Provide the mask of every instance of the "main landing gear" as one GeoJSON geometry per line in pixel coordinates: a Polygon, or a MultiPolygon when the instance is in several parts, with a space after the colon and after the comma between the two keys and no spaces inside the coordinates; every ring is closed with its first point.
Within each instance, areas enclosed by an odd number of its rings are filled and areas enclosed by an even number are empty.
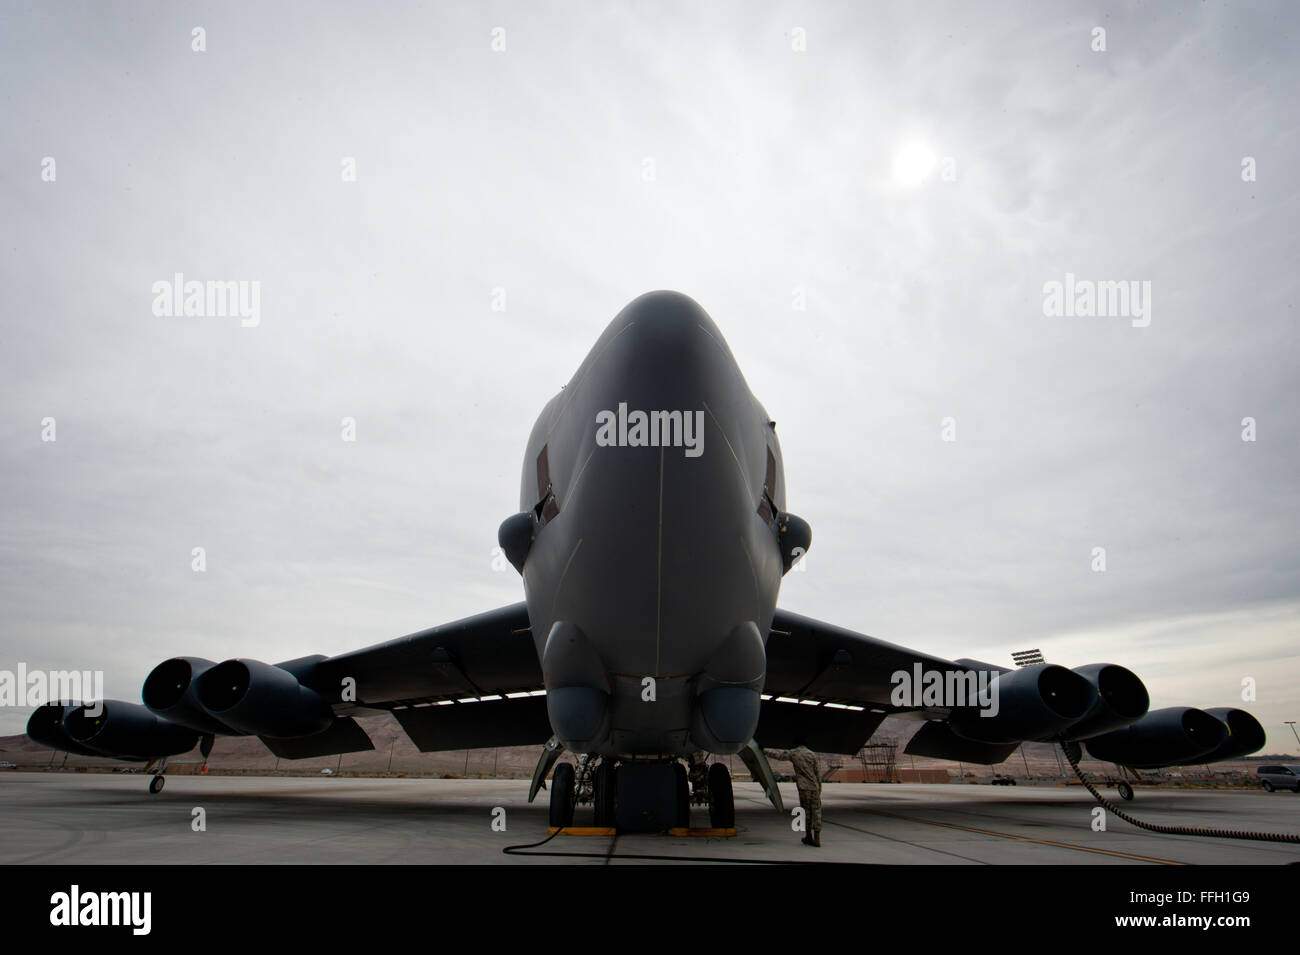
{"type": "Polygon", "coordinates": [[[708,806],[710,825],[714,828],[735,828],[735,813],[731,774],[723,763],[715,763],[705,769],[697,763],[688,774],[687,767],[677,760],[632,760],[621,762],[614,758],[585,754],[576,763],[555,762],[549,796],[549,820],[551,828],[573,828],[578,806],[591,806],[593,826],[628,831],[650,832],[689,827],[691,803],[708,806]]]}
{"type": "Polygon", "coordinates": [[[707,802],[709,809],[710,821],[712,828],[732,828],[736,824],[731,774],[727,767],[721,763],[713,763],[709,769],[707,779],[708,783],[707,802]]]}
{"type": "Polygon", "coordinates": [[[576,783],[576,773],[573,765],[567,762],[558,764],[555,768],[550,789],[549,823],[552,828],[568,828],[573,826],[576,783]]]}

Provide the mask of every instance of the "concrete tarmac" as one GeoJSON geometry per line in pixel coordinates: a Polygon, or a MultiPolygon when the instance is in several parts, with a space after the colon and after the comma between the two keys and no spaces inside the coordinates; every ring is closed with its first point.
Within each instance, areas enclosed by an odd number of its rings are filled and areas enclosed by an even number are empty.
{"type": "MultiPolygon", "coordinates": [[[[528,805],[526,780],[483,780],[171,776],[162,794],[149,795],[145,775],[2,772],[0,776],[0,863],[131,864],[622,863],[707,859],[741,862],[767,860],[910,864],[1281,864],[1300,861],[1300,845],[1167,835],[1142,831],[1106,812],[1106,831],[1093,831],[1095,800],[1078,786],[896,785],[830,784],[824,787],[823,849],[805,848],[791,828],[789,809],[798,804],[793,784],[781,785],[788,814],[777,814],[755,783],[735,783],[738,836],[731,838],[670,837],[662,835],[560,836],[528,853],[576,853],[570,856],[502,853],[506,847],[547,838],[547,793],[528,805]],[[195,831],[196,809],[201,809],[206,831],[195,831]],[[504,819],[505,831],[493,829],[493,819],[504,819]]],[[[1178,790],[1142,788],[1124,808],[1142,821],[1255,831],[1300,832],[1300,795],[1287,792],[1178,790]]],[[[694,808],[692,825],[708,826],[707,810],[694,808]]],[[[575,825],[590,825],[590,809],[579,809],[575,825]]]]}

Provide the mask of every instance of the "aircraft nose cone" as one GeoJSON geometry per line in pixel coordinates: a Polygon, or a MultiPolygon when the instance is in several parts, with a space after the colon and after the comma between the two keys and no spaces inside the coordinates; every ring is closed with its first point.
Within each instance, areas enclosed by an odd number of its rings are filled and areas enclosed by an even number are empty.
{"type": "Polygon", "coordinates": [[[693,299],[679,292],[662,290],[644,294],[627,305],[618,317],[625,323],[624,335],[628,336],[638,362],[652,365],[665,361],[688,360],[694,352],[704,352],[706,344],[722,342],[717,327],[704,309],[693,299]]]}
{"type": "Polygon", "coordinates": [[[707,319],[707,313],[693,298],[680,292],[669,290],[656,290],[641,295],[628,304],[622,311],[623,316],[646,322],[669,331],[682,326],[690,327],[701,317],[707,319]]]}

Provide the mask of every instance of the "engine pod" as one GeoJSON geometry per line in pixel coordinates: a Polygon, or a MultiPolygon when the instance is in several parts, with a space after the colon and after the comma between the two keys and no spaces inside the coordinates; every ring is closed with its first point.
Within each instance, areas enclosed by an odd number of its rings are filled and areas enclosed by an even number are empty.
{"type": "Polygon", "coordinates": [[[1140,720],[1128,727],[1087,740],[1084,745],[1094,758],[1136,768],[1154,768],[1199,760],[1225,743],[1229,735],[1227,724],[1203,710],[1187,707],[1171,707],[1149,712],[1140,720]]]}
{"type": "Polygon", "coordinates": [[[206,734],[235,735],[239,733],[209,714],[200,704],[196,695],[196,680],[217,664],[203,658],[177,657],[163,662],[154,668],[146,678],[142,691],[143,704],[152,712],[172,722],[206,734]]]}
{"type": "Polygon", "coordinates": [[[1128,669],[1114,664],[1091,664],[1076,668],[1072,671],[1087,680],[1096,692],[1093,706],[1083,719],[1070,726],[1063,738],[1069,740],[1084,740],[1131,725],[1143,717],[1149,710],[1149,695],[1142,681],[1128,669]]]}
{"type": "Polygon", "coordinates": [[[1217,748],[1192,761],[1198,763],[1210,763],[1228,759],[1239,758],[1253,753],[1264,747],[1266,740],[1266,733],[1259,721],[1252,715],[1244,710],[1226,707],[1206,709],[1207,713],[1224,723],[1228,727],[1229,736],[1217,748]]]}
{"type": "Polygon", "coordinates": [[[104,755],[122,759],[151,759],[176,755],[190,751],[198,742],[199,734],[193,730],[173,723],[156,715],[142,705],[115,700],[108,700],[94,706],[83,705],[68,709],[64,717],[64,729],[73,740],[104,755]]]}
{"type": "Polygon", "coordinates": [[[78,755],[99,756],[103,754],[77,742],[68,735],[64,727],[64,718],[68,710],[74,708],[80,704],[48,703],[36,708],[29,718],[26,728],[26,734],[34,742],[53,749],[78,755]]]}
{"type": "Polygon", "coordinates": [[[311,735],[326,730],[334,721],[333,709],[318,693],[302,684],[294,674],[283,668],[248,659],[234,659],[218,664],[197,677],[195,691],[197,700],[208,713],[222,723],[248,734],[277,738],[292,738],[311,735]]]}
{"type": "MultiPolygon", "coordinates": [[[[1093,706],[1096,694],[1091,684],[1081,676],[1063,667],[1051,664],[1039,664],[1010,671],[996,672],[987,679],[987,705],[982,701],[975,705],[974,694],[968,696],[969,704],[953,710],[948,722],[955,733],[970,740],[987,743],[1007,743],[1051,738],[1084,717],[1093,706]]],[[[984,671],[966,671],[972,676],[983,677],[984,671]]]]}

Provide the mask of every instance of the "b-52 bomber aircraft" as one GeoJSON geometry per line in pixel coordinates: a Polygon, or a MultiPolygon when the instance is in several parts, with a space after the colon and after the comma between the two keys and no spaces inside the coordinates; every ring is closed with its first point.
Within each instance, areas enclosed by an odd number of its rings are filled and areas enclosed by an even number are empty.
{"type": "Polygon", "coordinates": [[[1027,739],[1083,744],[1095,758],[1143,768],[1240,758],[1264,745],[1263,728],[1244,710],[1179,707],[1151,711],[1143,682],[1122,666],[1037,664],[1009,670],[972,660],[946,660],[776,608],[780,582],[812,542],[809,524],[788,511],[782,456],[774,422],[751,392],[717,325],[694,300],[661,290],[636,298],[613,319],[567,385],[542,409],[526,445],[518,511],[501,523],[498,543],[523,580],[525,601],[335,657],[311,656],[278,663],[179,657],[162,662],[146,677],[142,705],[110,699],[101,708],[52,703],[33,712],[29,738],[59,750],[152,762],[151,792],[162,788],[165,758],[199,747],[206,757],[217,735],[256,735],[279,757],[294,759],[374,749],[355,717],[390,712],[422,752],[536,744],[541,752],[529,799],[554,769],[549,795],[552,826],[573,825],[576,804],[592,805],[596,825],[661,830],[687,824],[691,802],[707,802],[714,827],[735,824],[730,772],[720,762],[687,776],[693,754],[739,754],[779,809],[781,800],[761,746],[854,754],[890,713],[925,721],[906,748],[908,753],[985,764],[999,763],[1027,739]]]}

